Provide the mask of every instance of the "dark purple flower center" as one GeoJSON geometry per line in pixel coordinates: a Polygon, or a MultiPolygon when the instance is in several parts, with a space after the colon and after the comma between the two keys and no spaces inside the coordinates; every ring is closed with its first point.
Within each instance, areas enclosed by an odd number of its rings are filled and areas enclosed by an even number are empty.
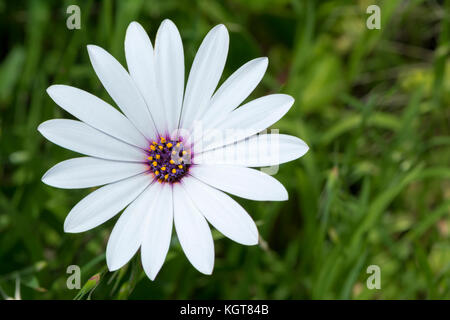
{"type": "Polygon", "coordinates": [[[191,154],[182,141],[182,139],[176,140],[172,140],[169,138],[160,137],[156,140],[152,141],[147,151],[147,159],[149,166],[149,170],[159,182],[167,182],[172,183],[180,181],[183,176],[188,172],[191,158],[191,154]]]}

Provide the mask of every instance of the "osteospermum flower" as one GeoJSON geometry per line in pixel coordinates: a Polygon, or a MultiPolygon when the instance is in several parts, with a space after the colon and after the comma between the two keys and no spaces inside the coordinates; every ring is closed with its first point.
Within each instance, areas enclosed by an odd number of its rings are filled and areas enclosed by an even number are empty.
{"type": "Polygon", "coordinates": [[[243,208],[226,193],[258,201],[279,201],[288,199],[287,191],[276,179],[258,170],[249,168],[275,165],[298,158],[309,149],[301,139],[287,135],[257,134],[280,119],[293,104],[293,98],[287,95],[277,94],[269,95],[239,106],[250,94],[262,78],[268,63],[267,58],[257,58],[245,64],[234,73],[216,90],[227,56],[229,38],[226,26],[218,25],[207,34],[196,55],[185,87],[183,47],[178,30],[171,21],[165,19],[158,30],[154,49],[144,29],[134,21],[128,27],[125,40],[125,49],[128,72],[107,52],[98,46],[88,45],[88,52],[93,68],[105,88],[122,112],[86,91],[63,85],[52,85],[46,91],[56,103],[81,121],[62,119],[47,120],[37,128],[47,139],[60,146],[87,155],[59,163],[46,172],[42,179],[46,184],[61,188],[85,188],[101,186],[76,204],[64,222],[64,232],[77,233],[92,229],[110,219],[126,207],[112,231],[106,250],[107,265],[110,271],[118,269],[127,263],[140,248],[143,267],[149,278],[153,280],[163,264],[171,242],[173,223],[182,248],[191,264],[202,273],[212,274],[214,262],[214,246],[208,222],[228,238],[245,245],[258,244],[258,233],[255,223],[243,208]],[[238,133],[222,138],[211,134],[212,129],[221,132],[234,130],[238,133]],[[200,123],[206,132],[195,139],[193,133],[200,123]]]}

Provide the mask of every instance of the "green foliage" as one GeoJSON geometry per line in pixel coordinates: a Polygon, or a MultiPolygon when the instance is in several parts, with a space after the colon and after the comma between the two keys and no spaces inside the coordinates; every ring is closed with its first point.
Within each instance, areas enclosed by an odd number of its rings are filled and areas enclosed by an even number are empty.
{"type": "Polygon", "coordinates": [[[81,30],[66,29],[66,8],[72,1],[0,2],[2,50],[0,60],[0,292],[4,298],[15,296],[17,286],[23,299],[139,299],[197,298],[244,299],[450,299],[450,50],[449,1],[374,1],[381,6],[382,30],[369,30],[365,27],[366,9],[373,1],[252,0],[141,1],[77,1],[81,9],[81,30]],[[213,276],[205,276],[196,271],[186,259],[175,237],[165,264],[153,283],[144,275],[138,254],[128,265],[113,273],[107,271],[104,252],[109,234],[116,219],[83,234],[64,234],[63,221],[72,206],[91,190],[60,190],[44,185],[39,179],[49,167],[75,154],[46,141],[36,130],[39,123],[52,118],[71,118],[47,96],[45,89],[52,84],[67,84],[84,89],[112,103],[89,64],[86,44],[97,44],[108,50],[125,65],[123,44],[126,27],[133,20],[139,21],[154,39],[157,27],[164,18],[173,19],[181,31],[188,68],[203,37],[214,24],[224,23],[230,31],[230,49],[223,79],[248,60],[260,56],[269,56],[268,72],[251,98],[274,92],[290,93],[297,101],[289,114],[275,125],[281,132],[298,136],[308,143],[310,150],[303,158],[281,166],[276,176],[288,189],[290,200],[282,203],[259,203],[237,199],[257,221],[262,239],[259,246],[244,248],[214,231],[216,258],[213,276]],[[73,264],[80,265],[82,273],[82,290],[68,290],[66,268],[73,264]],[[366,267],[373,264],[381,267],[381,290],[368,290],[366,267]]]}

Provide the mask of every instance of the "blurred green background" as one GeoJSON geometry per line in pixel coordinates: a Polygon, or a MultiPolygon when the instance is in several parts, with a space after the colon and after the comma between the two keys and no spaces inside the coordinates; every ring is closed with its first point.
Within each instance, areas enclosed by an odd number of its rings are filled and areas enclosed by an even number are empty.
{"type": "Polygon", "coordinates": [[[17,286],[23,299],[171,299],[186,298],[258,299],[450,299],[450,34],[449,21],[450,1],[345,1],[255,0],[193,1],[0,1],[0,293],[3,298],[14,296],[17,286]],[[97,44],[108,50],[125,65],[123,43],[127,25],[134,19],[142,24],[153,41],[158,26],[165,17],[176,23],[183,38],[187,68],[191,65],[195,52],[209,29],[223,22],[230,32],[230,49],[223,79],[247,61],[260,56],[269,56],[269,68],[262,82],[250,98],[276,92],[288,93],[296,99],[294,106],[282,120],[273,126],[282,132],[299,136],[309,144],[311,150],[302,158],[282,166],[276,176],[288,189],[290,199],[286,202],[255,202],[238,200],[257,221],[262,239],[260,246],[244,247],[214,232],[216,258],[213,276],[203,276],[189,264],[175,238],[166,261],[155,282],[144,276],[138,255],[125,267],[114,273],[107,272],[105,258],[106,241],[117,217],[96,229],[80,234],[64,234],[63,222],[71,207],[91,190],[61,190],[44,185],[40,180],[45,171],[58,162],[77,155],[44,140],[36,129],[39,123],[52,118],[72,118],[50,99],[44,90],[51,84],[66,84],[84,89],[112,103],[89,63],[86,44],[97,44]],[[82,290],[68,290],[66,268],[74,263],[82,269],[82,290]],[[81,8],[81,30],[68,30],[66,8],[75,2],[81,8]],[[368,30],[366,9],[372,3],[381,7],[381,30],[368,30]],[[381,269],[381,290],[369,290],[366,285],[368,265],[378,265],[381,269]],[[97,274],[97,281],[88,279],[97,274]]]}

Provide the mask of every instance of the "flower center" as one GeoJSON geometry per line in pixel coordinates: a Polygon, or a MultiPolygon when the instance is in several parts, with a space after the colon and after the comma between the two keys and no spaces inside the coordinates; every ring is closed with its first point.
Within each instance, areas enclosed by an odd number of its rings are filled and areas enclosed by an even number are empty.
{"type": "Polygon", "coordinates": [[[152,141],[148,150],[147,151],[148,156],[147,158],[149,166],[149,170],[153,173],[154,177],[160,182],[167,182],[171,183],[179,181],[188,171],[192,154],[190,152],[183,143],[181,139],[177,140],[172,140],[168,138],[159,137],[159,139],[152,141]]]}

